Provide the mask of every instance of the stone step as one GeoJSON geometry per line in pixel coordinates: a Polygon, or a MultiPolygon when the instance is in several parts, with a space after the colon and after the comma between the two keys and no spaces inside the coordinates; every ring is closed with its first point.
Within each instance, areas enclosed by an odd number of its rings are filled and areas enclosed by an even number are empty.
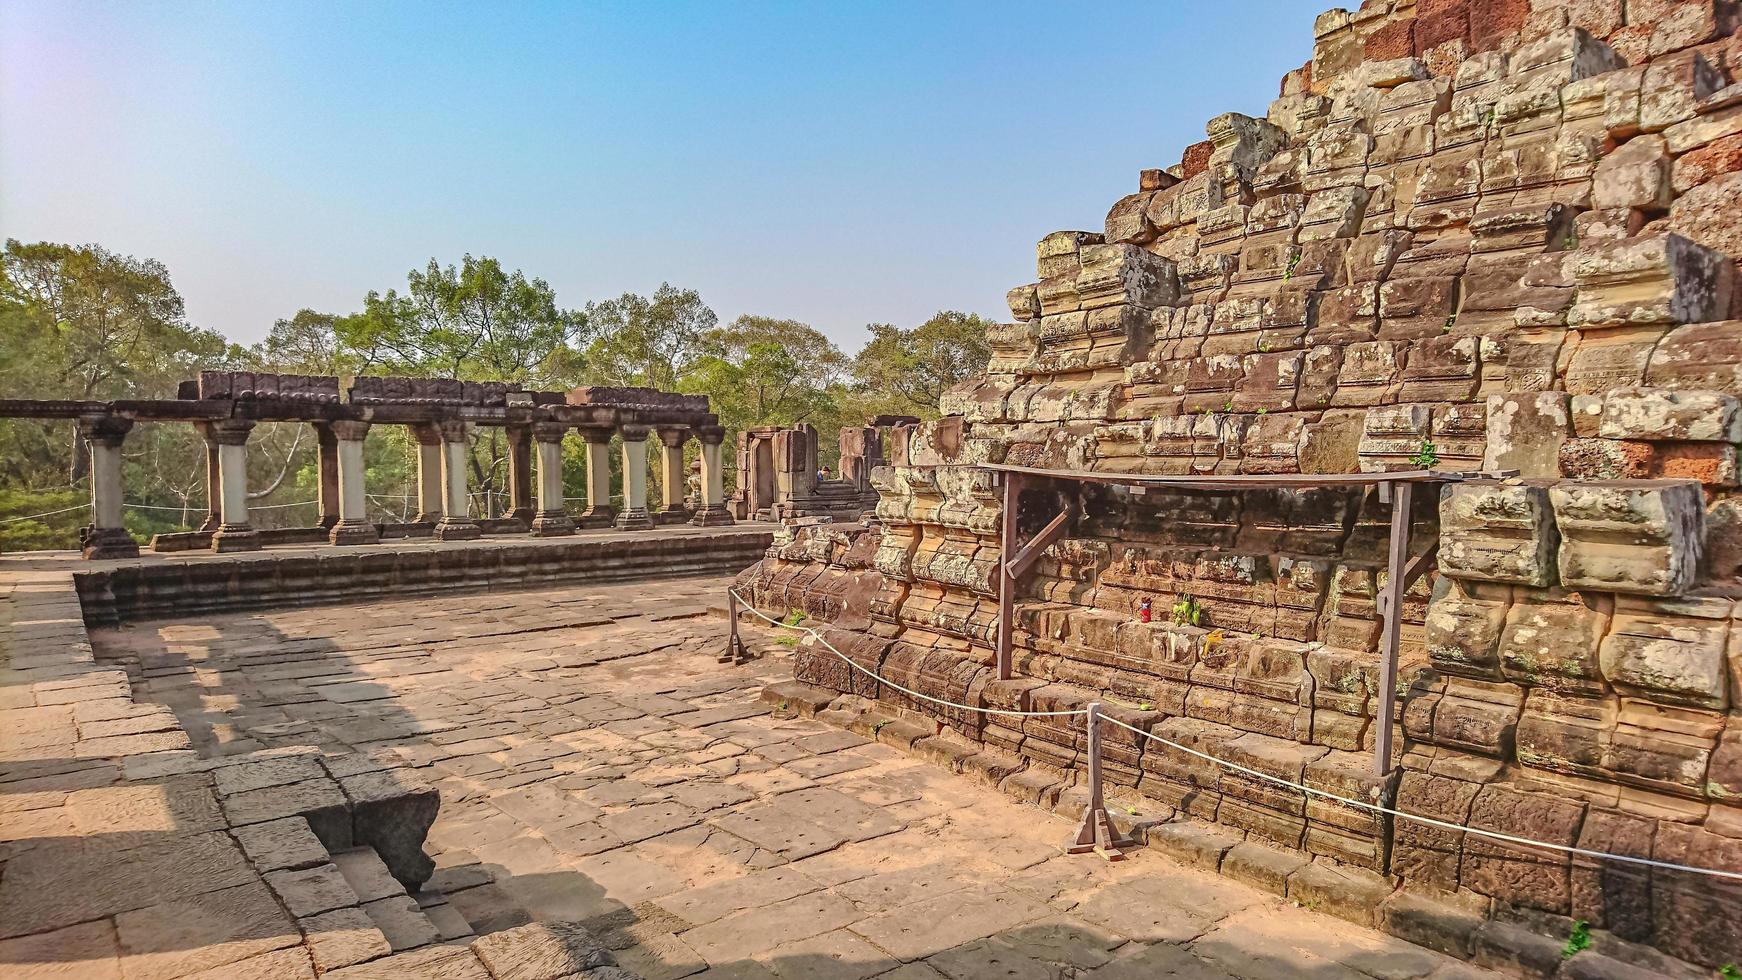
{"type": "Polygon", "coordinates": [[[442,916],[448,922],[445,931],[428,915],[423,904],[407,894],[402,884],[394,878],[373,848],[361,847],[333,854],[332,859],[342,876],[356,894],[362,909],[396,953],[418,948],[449,939],[471,935],[469,924],[458,936],[443,935],[456,929],[450,916],[442,916]]]}

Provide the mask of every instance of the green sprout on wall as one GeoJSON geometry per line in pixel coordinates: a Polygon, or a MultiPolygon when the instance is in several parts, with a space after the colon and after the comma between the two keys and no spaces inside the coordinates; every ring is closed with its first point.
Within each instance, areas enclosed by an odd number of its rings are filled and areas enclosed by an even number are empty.
{"type": "Polygon", "coordinates": [[[1592,942],[1589,925],[1586,920],[1581,919],[1575,921],[1568,938],[1561,951],[1562,959],[1570,958],[1579,952],[1591,948],[1592,942]]]}
{"type": "Polygon", "coordinates": [[[1410,462],[1419,469],[1431,469],[1440,461],[1434,444],[1431,440],[1423,439],[1418,452],[1410,458],[1410,462]]]}

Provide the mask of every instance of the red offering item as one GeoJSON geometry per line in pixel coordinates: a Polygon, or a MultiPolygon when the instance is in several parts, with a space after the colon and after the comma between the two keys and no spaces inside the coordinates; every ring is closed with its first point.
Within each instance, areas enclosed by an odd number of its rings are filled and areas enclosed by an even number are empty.
{"type": "Polygon", "coordinates": [[[1145,597],[1141,602],[1138,611],[1139,622],[1146,623],[1151,622],[1151,600],[1145,597]]]}

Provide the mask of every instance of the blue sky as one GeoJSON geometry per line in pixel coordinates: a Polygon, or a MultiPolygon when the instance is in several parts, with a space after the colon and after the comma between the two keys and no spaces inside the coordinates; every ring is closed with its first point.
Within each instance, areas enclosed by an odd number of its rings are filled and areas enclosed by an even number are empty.
{"type": "Polygon", "coordinates": [[[1110,203],[1135,188],[1140,168],[1170,165],[1220,111],[1263,113],[1283,73],[1309,57],[1315,2],[999,3],[139,3],[6,0],[0,4],[0,236],[91,243],[167,262],[193,321],[246,344],[301,307],[349,312],[367,290],[402,286],[407,269],[472,251],[549,280],[564,306],[671,283],[696,288],[724,320],[748,312],[803,319],[853,351],[867,322],[917,323],[942,307],[1005,317],[1003,291],[1033,278],[1033,243],[1052,229],[1099,228],[1110,203]]]}

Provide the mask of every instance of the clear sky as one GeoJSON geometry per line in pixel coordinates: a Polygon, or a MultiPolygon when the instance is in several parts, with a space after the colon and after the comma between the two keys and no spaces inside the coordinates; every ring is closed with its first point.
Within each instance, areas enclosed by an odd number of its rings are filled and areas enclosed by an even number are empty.
{"type": "Polygon", "coordinates": [[[854,351],[867,321],[913,325],[943,307],[1005,317],[1003,291],[1034,278],[1034,241],[1057,228],[1099,229],[1110,203],[1135,189],[1140,168],[1171,165],[1218,112],[1263,113],[1282,74],[1310,56],[1312,18],[1327,2],[1236,0],[1117,2],[503,3],[103,2],[0,0],[0,236],[99,244],[166,262],[195,322],[247,344],[302,306],[347,313],[370,288],[402,287],[410,267],[483,253],[549,281],[566,307],[668,282],[697,289],[724,320],[746,311],[805,320],[854,351]]]}

